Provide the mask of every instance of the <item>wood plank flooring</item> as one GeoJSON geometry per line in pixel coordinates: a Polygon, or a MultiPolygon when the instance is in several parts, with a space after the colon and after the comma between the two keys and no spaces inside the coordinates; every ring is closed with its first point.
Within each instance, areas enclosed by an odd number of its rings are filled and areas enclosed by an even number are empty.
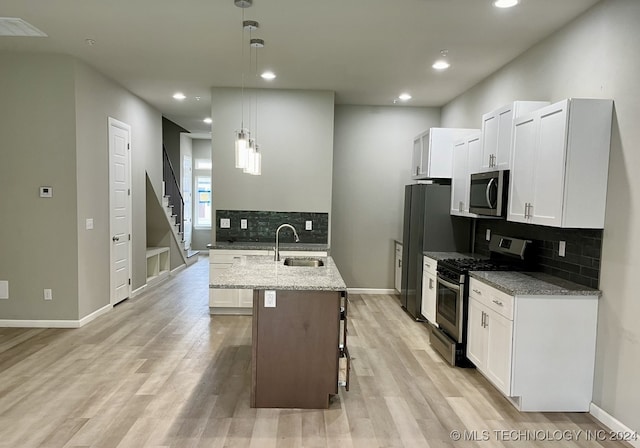
{"type": "Polygon", "coordinates": [[[603,428],[587,414],[517,412],[475,369],[450,368],[429,346],[426,326],[412,321],[401,309],[396,297],[387,295],[350,295],[348,345],[353,358],[350,392],[340,391],[328,410],[250,409],[251,317],[208,315],[208,258],[202,260],[140,296],[120,304],[110,312],[80,329],[28,329],[0,328],[0,447],[20,448],[37,447],[252,447],[331,447],[342,448],[405,447],[621,447],[630,445],[607,441],[587,441],[585,433],[603,428]],[[462,431],[468,440],[454,441],[450,435],[453,430],[462,431]],[[541,431],[562,440],[552,442],[532,439],[543,437],[541,431]],[[573,438],[554,436],[553,431],[572,431],[573,438]],[[510,431],[508,440],[494,431],[510,431]],[[577,430],[584,433],[575,441],[577,430]]]}

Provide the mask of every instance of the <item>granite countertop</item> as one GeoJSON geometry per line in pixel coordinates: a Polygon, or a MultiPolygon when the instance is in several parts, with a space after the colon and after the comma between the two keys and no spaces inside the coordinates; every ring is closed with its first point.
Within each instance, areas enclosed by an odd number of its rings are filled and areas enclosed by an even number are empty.
{"type": "Polygon", "coordinates": [[[578,284],[547,274],[536,272],[496,271],[471,271],[470,277],[475,278],[493,287],[510,295],[574,295],[597,296],[601,296],[601,291],[578,284]]]}
{"type": "Polygon", "coordinates": [[[261,255],[259,256],[246,256],[243,261],[226,270],[217,272],[215,281],[210,280],[210,288],[233,289],[263,289],[286,290],[313,290],[342,291],[347,289],[345,284],[332,258],[328,257],[320,257],[326,264],[321,267],[310,267],[288,266],[283,265],[284,257],[279,261],[275,263],[273,256],[261,255]]]}
{"type": "MultiPolygon", "coordinates": [[[[234,250],[232,249],[241,250],[273,250],[276,242],[230,242],[224,241],[222,242],[216,242],[207,244],[207,248],[215,250],[217,249],[234,250]]],[[[317,251],[329,251],[329,244],[305,243],[279,243],[279,249],[282,250],[317,251]]]]}
{"type": "Polygon", "coordinates": [[[465,258],[483,258],[481,257],[475,256],[472,254],[467,253],[451,252],[444,252],[424,251],[423,254],[424,255],[437,261],[448,259],[465,258]]]}

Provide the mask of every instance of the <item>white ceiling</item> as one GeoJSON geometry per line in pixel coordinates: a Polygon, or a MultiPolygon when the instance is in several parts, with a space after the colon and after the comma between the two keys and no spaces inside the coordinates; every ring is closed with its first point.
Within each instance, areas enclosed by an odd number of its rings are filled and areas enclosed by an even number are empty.
{"type": "Polygon", "coordinates": [[[201,121],[210,114],[210,87],[241,86],[242,65],[249,66],[248,44],[242,59],[242,18],[260,21],[260,28],[252,36],[265,39],[266,45],[259,53],[259,66],[272,69],[279,76],[271,83],[247,74],[244,85],[285,89],[319,89],[335,91],[338,104],[389,105],[404,90],[413,96],[408,106],[441,106],[591,7],[599,0],[522,0],[519,6],[506,10],[494,8],[490,0],[254,0],[253,7],[242,10],[234,5],[233,0],[1,0],[0,17],[20,17],[48,34],[48,38],[0,37],[0,50],[58,52],[72,55],[86,62],[150,103],[170,119],[193,132],[206,132],[210,127],[201,121]],[[438,73],[430,67],[442,49],[447,49],[451,69],[438,73]],[[174,91],[182,91],[189,97],[181,103],[171,99],[174,91]],[[93,46],[87,45],[86,39],[96,40],[93,46]]]}

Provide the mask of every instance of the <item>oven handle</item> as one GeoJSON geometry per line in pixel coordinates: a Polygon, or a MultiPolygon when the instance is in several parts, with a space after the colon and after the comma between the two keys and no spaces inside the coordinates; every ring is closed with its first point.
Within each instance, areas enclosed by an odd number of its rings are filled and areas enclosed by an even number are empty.
{"type": "Polygon", "coordinates": [[[492,185],[495,181],[495,178],[491,178],[488,183],[486,189],[485,193],[487,204],[490,208],[494,208],[494,205],[491,203],[490,192],[492,185]]]}
{"type": "Polygon", "coordinates": [[[437,280],[440,284],[441,283],[447,287],[456,291],[460,291],[460,286],[458,283],[457,285],[449,282],[445,280],[440,276],[437,276],[437,280]]]}

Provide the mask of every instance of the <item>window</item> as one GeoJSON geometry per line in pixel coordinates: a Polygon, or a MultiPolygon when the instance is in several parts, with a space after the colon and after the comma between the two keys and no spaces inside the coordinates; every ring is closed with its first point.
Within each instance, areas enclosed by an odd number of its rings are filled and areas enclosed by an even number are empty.
{"type": "Polygon", "coordinates": [[[212,213],[211,206],[211,176],[197,175],[195,180],[196,184],[195,219],[195,227],[211,227],[211,217],[212,213]]]}

